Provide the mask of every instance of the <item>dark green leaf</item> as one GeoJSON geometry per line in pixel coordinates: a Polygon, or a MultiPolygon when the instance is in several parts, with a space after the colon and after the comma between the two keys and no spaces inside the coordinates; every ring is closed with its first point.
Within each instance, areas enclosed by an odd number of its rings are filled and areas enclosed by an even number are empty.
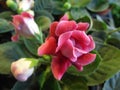
{"type": "Polygon", "coordinates": [[[12,25],[11,26],[10,22],[4,19],[0,18],[0,33],[3,33],[11,31],[14,29],[12,25]]]}
{"type": "Polygon", "coordinates": [[[67,0],[72,6],[73,7],[84,7],[92,0],[67,0]]]}
{"type": "Polygon", "coordinates": [[[101,62],[97,70],[88,76],[86,76],[87,84],[92,86],[93,85],[97,85],[104,82],[105,80],[109,79],[109,78],[120,70],[120,61],[119,63],[120,57],[120,50],[119,49],[114,47],[114,46],[109,45],[105,45],[105,46],[99,49],[99,52],[103,60],[101,62]]]}
{"type": "Polygon", "coordinates": [[[101,58],[99,54],[97,53],[96,52],[97,55],[96,60],[92,63],[84,67],[83,71],[81,72],[78,71],[75,67],[71,67],[68,69],[68,73],[74,75],[79,76],[88,75],[95,71],[98,67],[101,61],[101,58]]]}
{"type": "Polygon", "coordinates": [[[61,89],[60,85],[58,81],[53,78],[55,77],[49,77],[48,81],[47,79],[42,89],[40,90],[61,90],[61,89]]]}
{"type": "Polygon", "coordinates": [[[10,66],[13,60],[14,61],[20,59],[18,58],[27,57],[32,57],[27,51],[25,47],[23,47],[25,46],[19,43],[8,42],[8,43],[1,44],[0,47],[0,73],[4,74],[8,74],[10,71],[10,66]]]}
{"type": "Polygon", "coordinates": [[[11,20],[12,18],[13,13],[9,11],[5,11],[0,13],[0,18],[3,18],[7,20],[11,20]]]}
{"type": "Polygon", "coordinates": [[[50,18],[49,18],[45,16],[40,16],[35,19],[37,24],[38,24],[39,28],[41,28],[43,30],[47,30],[50,26],[51,22],[50,18]]]}
{"type": "Polygon", "coordinates": [[[24,42],[24,43],[26,47],[30,53],[37,56],[37,50],[40,44],[38,42],[35,38],[31,38],[29,39],[23,38],[24,42]]]}
{"type": "Polygon", "coordinates": [[[78,76],[74,76],[69,74],[65,74],[62,80],[62,85],[63,83],[62,90],[88,90],[88,86],[87,86],[85,81],[84,78],[79,76],[78,78],[78,76]]]}
{"type": "Polygon", "coordinates": [[[81,8],[72,8],[70,12],[71,17],[75,20],[77,20],[84,17],[89,15],[87,11],[85,9],[81,8]]]}
{"type": "Polygon", "coordinates": [[[88,9],[94,12],[100,12],[105,10],[108,9],[109,5],[109,4],[108,0],[92,0],[87,6],[88,9]]]}
{"type": "Polygon", "coordinates": [[[21,82],[17,81],[11,90],[31,90],[33,89],[29,89],[31,84],[32,79],[30,77],[27,81],[23,82],[21,82]]]}
{"type": "Polygon", "coordinates": [[[45,16],[51,19],[51,21],[54,21],[54,18],[51,13],[46,10],[38,10],[36,11],[35,12],[37,17],[41,16],[45,16]]]}
{"type": "Polygon", "coordinates": [[[116,74],[113,76],[113,77],[106,81],[104,85],[103,90],[119,90],[120,88],[120,72],[116,74]]]}
{"type": "Polygon", "coordinates": [[[34,7],[35,5],[34,10],[35,12],[41,10],[45,10],[51,12],[52,12],[53,7],[53,3],[52,0],[35,0],[35,4],[34,7]]]}

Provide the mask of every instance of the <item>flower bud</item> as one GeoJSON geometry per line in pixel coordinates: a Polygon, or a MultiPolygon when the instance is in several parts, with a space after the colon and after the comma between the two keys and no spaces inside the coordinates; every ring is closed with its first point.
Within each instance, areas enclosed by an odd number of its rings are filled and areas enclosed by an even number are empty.
{"type": "Polygon", "coordinates": [[[27,60],[24,58],[21,59],[12,63],[11,66],[11,71],[15,78],[20,81],[26,81],[32,74],[34,70],[34,67],[31,67],[32,61],[28,60],[27,60]]]}
{"type": "Polygon", "coordinates": [[[17,0],[17,1],[19,8],[20,11],[26,11],[31,9],[34,5],[34,0],[24,0],[20,1],[22,0],[17,0]]]}
{"type": "Polygon", "coordinates": [[[6,2],[7,6],[13,10],[13,11],[17,10],[17,6],[18,8],[17,4],[18,3],[16,3],[12,0],[7,0],[6,2]]]}
{"type": "Polygon", "coordinates": [[[17,41],[19,38],[19,36],[23,36],[27,38],[29,38],[35,36],[36,34],[39,35],[40,33],[39,29],[35,21],[34,20],[33,16],[29,13],[28,12],[24,12],[22,13],[20,14],[22,15],[15,15],[13,16],[13,20],[12,24],[13,24],[15,28],[15,32],[16,34],[12,37],[12,41],[17,41]]]}

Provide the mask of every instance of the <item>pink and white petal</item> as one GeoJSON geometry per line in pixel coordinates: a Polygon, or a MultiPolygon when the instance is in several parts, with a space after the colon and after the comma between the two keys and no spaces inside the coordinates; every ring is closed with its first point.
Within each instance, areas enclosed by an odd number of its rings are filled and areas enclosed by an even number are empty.
{"type": "Polygon", "coordinates": [[[50,35],[51,36],[56,36],[55,33],[56,28],[58,24],[58,22],[53,22],[50,27],[50,33],[49,31],[50,35]]]}
{"type": "Polygon", "coordinates": [[[78,57],[78,60],[74,63],[79,64],[82,66],[85,66],[91,63],[95,60],[96,56],[96,54],[88,53],[86,54],[81,55],[83,56],[78,57]]]}
{"type": "Polygon", "coordinates": [[[60,34],[70,31],[74,31],[72,30],[76,29],[77,25],[75,21],[60,21],[57,26],[56,29],[55,33],[57,36],[62,35],[60,34]]]}
{"type": "Polygon", "coordinates": [[[77,30],[84,31],[86,31],[89,27],[89,23],[85,23],[81,22],[76,25],[78,25],[77,30]]]}
{"type": "Polygon", "coordinates": [[[55,54],[55,51],[57,46],[56,39],[54,37],[50,37],[45,41],[46,42],[42,44],[38,49],[38,55],[41,56],[45,54],[52,55],[50,54],[55,54]]]}
{"type": "Polygon", "coordinates": [[[59,36],[58,41],[58,45],[56,49],[56,52],[58,52],[64,43],[71,37],[72,33],[72,31],[71,31],[64,33],[59,36]]]}
{"type": "Polygon", "coordinates": [[[84,31],[73,30],[75,31],[72,33],[72,37],[75,38],[76,42],[80,42],[87,45],[90,43],[90,39],[84,31]]]}
{"type": "Polygon", "coordinates": [[[70,61],[66,58],[62,56],[58,57],[57,56],[53,57],[51,65],[52,72],[54,76],[57,80],[61,80],[62,77],[68,68],[68,67],[72,66],[71,65],[70,61]]]}
{"type": "Polygon", "coordinates": [[[60,18],[60,21],[64,20],[68,21],[69,19],[68,15],[66,13],[64,16],[60,18]]]}
{"type": "Polygon", "coordinates": [[[70,61],[75,62],[77,61],[77,56],[74,50],[74,47],[72,42],[69,38],[62,46],[60,50],[63,56],[64,55],[66,57],[70,59],[70,61]]]}
{"type": "Polygon", "coordinates": [[[11,39],[13,42],[17,42],[19,40],[19,36],[20,35],[16,34],[12,36],[11,39]]]}

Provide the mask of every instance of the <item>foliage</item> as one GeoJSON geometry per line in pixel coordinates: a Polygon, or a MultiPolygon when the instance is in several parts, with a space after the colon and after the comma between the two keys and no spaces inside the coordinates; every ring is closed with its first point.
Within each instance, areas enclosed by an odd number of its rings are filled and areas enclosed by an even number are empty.
{"type": "MultiPolygon", "coordinates": [[[[29,88],[37,87],[37,90],[89,90],[88,86],[93,86],[105,83],[103,89],[104,90],[119,90],[120,76],[119,78],[120,63],[119,58],[120,60],[120,27],[119,22],[120,18],[119,13],[120,15],[119,9],[119,5],[120,1],[118,0],[34,0],[34,7],[30,8],[30,10],[34,11],[34,19],[38,26],[40,31],[40,37],[39,35],[37,39],[35,35],[35,37],[29,38],[21,37],[19,41],[17,42],[13,42],[11,41],[0,44],[0,74],[6,74],[11,75],[10,69],[11,65],[11,63],[22,58],[30,58],[30,59],[34,58],[34,59],[39,61],[36,66],[35,69],[34,73],[27,81],[23,82],[21,82],[17,81],[11,90],[18,90],[22,88],[22,90],[32,90],[29,88]],[[50,64],[51,66],[51,56],[47,55],[42,56],[38,56],[37,53],[38,48],[45,40],[49,32],[50,27],[51,23],[55,21],[59,21],[59,19],[65,14],[69,15],[70,20],[73,20],[77,22],[87,22],[90,24],[89,29],[86,33],[92,35],[95,41],[96,47],[94,51],[91,52],[97,54],[95,61],[92,63],[84,67],[84,71],[80,72],[73,66],[69,68],[63,77],[62,80],[59,81],[54,78],[52,74],[50,64]],[[113,14],[113,19],[112,17],[113,14]]],[[[7,6],[9,3],[8,1],[7,4],[4,8],[2,5],[2,10],[0,13],[0,34],[6,33],[9,32],[14,35],[14,28],[12,24],[11,25],[12,17],[10,17],[19,13],[17,9],[17,3],[13,0],[15,6],[11,3],[12,6],[7,6]],[[14,10],[13,6],[16,7],[14,10]]]]}

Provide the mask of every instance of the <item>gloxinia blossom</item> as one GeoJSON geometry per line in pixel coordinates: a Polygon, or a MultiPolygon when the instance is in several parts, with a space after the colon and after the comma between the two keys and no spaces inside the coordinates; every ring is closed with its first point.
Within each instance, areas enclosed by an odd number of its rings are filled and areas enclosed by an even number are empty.
{"type": "Polygon", "coordinates": [[[23,36],[27,38],[28,38],[40,33],[39,30],[38,26],[37,25],[34,20],[33,16],[30,14],[26,12],[22,12],[24,13],[21,13],[21,15],[14,15],[13,18],[12,24],[14,25],[15,29],[15,35],[12,36],[12,41],[17,41],[19,38],[19,36],[23,36]]]}
{"type": "Polygon", "coordinates": [[[12,63],[11,66],[11,71],[15,78],[20,81],[26,81],[32,74],[34,70],[34,67],[31,68],[30,66],[32,62],[24,59],[24,58],[21,59],[12,63]]]}
{"type": "Polygon", "coordinates": [[[59,22],[53,22],[50,27],[50,31],[49,35],[46,39],[45,43],[42,44],[38,49],[38,55],[41,56],[45,54],[52,55],[52,59],[51,66],[52,72],[54,76],[57,80],[60,80],[68,68],[72,65],[73,65],[80,71],[82,71],[84,66],[85,66],[91,63],[95,60],[96,56],[96,54],[89,53],[95,48],[95,43],[91,35],[87,35],[86,32],[87,28],[88,30],[89,25],[88,23],[82,22],[77,23],[74,21],[73,20],[69,21],[67,15],[64,15],[60,20],[59,22]]]}

